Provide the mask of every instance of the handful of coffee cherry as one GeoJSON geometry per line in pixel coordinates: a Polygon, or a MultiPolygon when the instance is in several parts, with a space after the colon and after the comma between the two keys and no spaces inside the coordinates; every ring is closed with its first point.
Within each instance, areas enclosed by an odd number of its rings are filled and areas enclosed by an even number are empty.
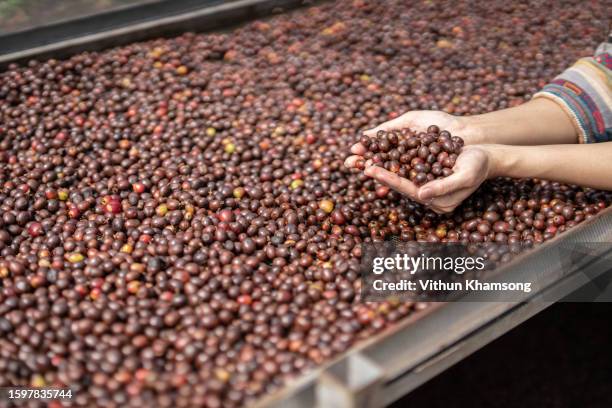
{"type": "Polygon", "coordinates": [[[449,176],[453,173],[452,169],[464,145],[464,140],[457,136],[452,136],[447,130],[441,130],[437,125],[430,125],[425,132],[416,132],[409,128],[393,130],[379,130],[375,137],[362,136],[360,143],[367,149],[363,159],[358,160],[354,165],[360,169],[364,169],[368,160],[373,165],[381,166],[387,170],[397,174],[401,177],[407,178],[418,186],[422,185],[432,180],[449,176]]]}

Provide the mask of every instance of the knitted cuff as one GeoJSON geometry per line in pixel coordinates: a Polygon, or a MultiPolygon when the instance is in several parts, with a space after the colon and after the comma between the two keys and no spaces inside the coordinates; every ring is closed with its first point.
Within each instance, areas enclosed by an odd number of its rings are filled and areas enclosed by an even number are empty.
{"type": "Polygon", "coordinates": [[[593,58],[585,58],[580,60],[573,66],[565,71],[533,96],[534,98],[543,97],[551,100],[558,104],[569,116],[577,131],[580,143],[588,143],[608,141],[612,140],[612,77],[610,69],[610,55],[606,53],[593,58]]]}

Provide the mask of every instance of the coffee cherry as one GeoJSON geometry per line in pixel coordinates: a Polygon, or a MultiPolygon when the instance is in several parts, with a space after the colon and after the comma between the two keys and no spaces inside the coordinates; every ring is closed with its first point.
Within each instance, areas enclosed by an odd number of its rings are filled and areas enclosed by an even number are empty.
{"type": "Polygon", "coordinates": [[[346,221],[346,219],[342,212],[338,210],[334,210],[331,214],[331,218],[333,223],[339,225],[343,225],[346,221]]]}
{"type": "Polygon", "coordinates": [[[61,201],[66,201],[68,198],[68,191],[63,189],[57,192],[57,198],[61,201]]]}
{"type": "Polygon", "coordinates": [[[218,215],[218,217],[220,221],[228,223],[234,221],[234,215],[232,211],[228,209],[221,211],[218,215]]]}
{"type": "Polygon", "coordinates": [[[42,224],[38,222],[32,222],[28,227],[28,234],[32,237],[37,237],[43,234],[44,232],[42,224]]]}
{"type": "Polygon", "coordinates": [[[321,208],[324,212],[329,214],[330,213],[333,211],[334,207],[334,203],[330,200],[322,200],[319,204],[319,208],[321,208]]]}
{"type": "Polygon", "coordinates": [[[108,197],[103,200],[103,207],[105,212],[111,214],[117,214],[121,212],[122,210],[122,206],[120,200],[114,197],[108,197]]]}
{"type": "Polygon", "coordinates": [[[146,188],[144,184],[139,182],[132,184],[133,191],[136,193],[141,194],[145,192],[146,188]]]}
{"type": "Polygon", "coordinates": [[[168,206],[165,204],[160,204],[156,209],[155,211],[157,215],[161,217],[165,216],[168,212],[168,206]]]}
{"type": "Polygon", "coordinates": [[[76,263],[81,262],[84,260],[84,256],[80,253],[70,253],[72,254],[68,254],[66,258],[70,263],[76,263]]]}
{"type": "Polygon", "coordinates": [[[375,191],[377,197],[380,198],[386,198],[390,191],[390,188],[386,186],[378,186],[375,191]]]}

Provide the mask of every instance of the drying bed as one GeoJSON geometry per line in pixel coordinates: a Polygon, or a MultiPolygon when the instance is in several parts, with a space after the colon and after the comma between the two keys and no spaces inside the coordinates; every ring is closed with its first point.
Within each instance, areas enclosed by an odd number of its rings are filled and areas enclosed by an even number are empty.
{"type": "MultiPolygon", "coordinates": [[[[501,332],[486,327],[513,310],[514,325],[543,307],[547,302],[487,305],[481,303],[429,304],[390,301],[371,304],[359,302],[359,244],[399,236],[409,240],[502,239],[552,246],[562,238],[584,242],[607,242],[609,220],[599,213],[611,202],[607,193],[538,180],[496,180],[488,183],[452,215],[442,217],[342,166],[350,145],[359,139],[359,131],[411,109],[440,109],[459,114],[474,114],[520,104],[576,58],[591,53],[597,41],[602,5],[571,3],[552,11],[536,1],[529,5],[446,3],[356,2],[317,5],[222,33],[189,34],[76,55],[66,60],[43,60],[10,67],[0,75],[2,216],[0,235],[0,385],[70,386],[77,403],[103,405],[177,405],[236,406],[252,403],[288,383],[295,384],[263,403],[274,404],[291,396],[303,401],[338,401],[346,405],[387,403],[437,371],[414,368],[428,359],[427,367],[442,368],[458,358],[452,347],[480,330],[472,350],[501,332]],[[411,336],[427,336],[430,344],[409,356],[393,351],[411,336]],[[462,310],[473,320],[448,319],[462,310]],[[322,375],[316,367],[336,360],[322,375]],[[371,376],[355,378],[352,369],[371,376]],[[595,221],[604,231],[590,232],[595,221]],[[500,231],[486,230],[500,221],[500,231]]],[[[578,271],[552,268],[545,282],[563,284],[578,271]]],[[[519,263],[508,266],[507,276],[531,270],[519,263]]],[[[530,255],[551,267],[542,248],[530,255]]],[[[102,33],[90,45],[109,43],[102,33]]]]}

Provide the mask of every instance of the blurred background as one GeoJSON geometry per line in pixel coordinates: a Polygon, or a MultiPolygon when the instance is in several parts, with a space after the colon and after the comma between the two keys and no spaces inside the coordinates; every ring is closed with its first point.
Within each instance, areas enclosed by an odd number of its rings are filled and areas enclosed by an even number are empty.
{"type": "Polygon", "coordinates": [[[155,3],[161,2],[167,0],[0,0],[0,34],[4,34],[28,29],[43,25],[51,24],[66,20],[95,14],[138,4],[155,3]]]}

